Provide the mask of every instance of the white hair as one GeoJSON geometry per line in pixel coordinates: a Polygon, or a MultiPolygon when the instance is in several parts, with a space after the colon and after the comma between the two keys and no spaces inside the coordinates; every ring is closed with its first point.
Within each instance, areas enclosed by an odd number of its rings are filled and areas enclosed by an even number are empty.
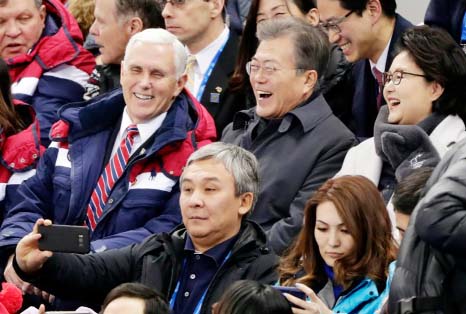
{"type": "Polygon", "coordinates": [[[187,53],[186,49],[182,43],[177,39],[177,37],[166,30],[161,28],[149,28],[137,33],[131,37],[126,47],[124,61],[126,61],[126,57],[135,44],[138,43],[159,44],[164,45],[172,45],[174,53],[175,66],[176,70],[176,78],[178,79],[185,71],[187,60],[187,53]]]}

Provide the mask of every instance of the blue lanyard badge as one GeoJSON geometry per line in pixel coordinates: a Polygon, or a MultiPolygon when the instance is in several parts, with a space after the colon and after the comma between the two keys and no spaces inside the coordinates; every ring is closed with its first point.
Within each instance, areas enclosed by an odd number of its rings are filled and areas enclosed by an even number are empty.
{"type": "Polygon", "coordinates": [[[227,39],[220,48],[217,52],[210,64],[204,76],[198,91],[196,98],[199,102],[200,101],[203,94],[208,80],[225,46],[228,40],[228,37],[227,39]]]}
{"type": "MultiPolygon", "coordinates": [[[[181,279],[179,279],[176,285],[176,286],[169,303],[170,307],[170,309],[173,311],[175,304],[176,299],[180,288],[181,283],[181,279]]],[[[208,287],[203,293],[200,299],[193,312],[193,314],[199,314],[201,309],[208,290],[208,287]]],[[[231,251],[230,251],[225,258],[219,268],[220,269],[225,263],[229,258],[231,255],[231,251]]],[[[184,259],[182,269],[185,269],[186,263],[184,259]]]]}
{"type": "Polygon", "coordinates": [[[463,17],[462,27],[461,40],[461,45],[463,48],[464,51],[466,47],[466,11],[463,17]]]}

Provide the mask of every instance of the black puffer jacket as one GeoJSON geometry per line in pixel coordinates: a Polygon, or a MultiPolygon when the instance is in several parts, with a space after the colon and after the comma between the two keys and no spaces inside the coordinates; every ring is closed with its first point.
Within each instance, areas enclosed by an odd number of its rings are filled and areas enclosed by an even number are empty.
{"type": "Polygon", "coordinates": [[[442,297],[441,304],[442,309],[437,311],[432,310],[418,313],[466,313],[466,140],[463,140],[450,150],[444,157],[435,170],[428,182],[424,191],[424,195],[415,209],[400,249],[397,266],[391,288],[389,302],[389,313],[396,313],[396,304],[398,300],[412,296],[423,297],[442,297]]]}
{"type": "Polygon", "coordinates": [[[353,86],[352,76],[351,74],[352,64],[347,61],[338,45],[332,45],[329,58],[328,66],[324,75],[320,81],[320,91],[331,108],[334,115],[338,117],[350,130],[354,131],[355,127],[352,118],[353,86]]]}
{"type": "MultiPolygon", "coordinates": [[[[184,256],[184,248],[187,232],[183,225],[170,234],[164,233],[150,237],[141,244],[89,255],[63,254],[56,254],[46,262],[40,272],[32,277],[22,273],[15,261],[14,266],[18,274],[24,279],[41,289],[63,298],[73,298],[81,300],[87,304],[94,302],[101,304],[107,293],[113,288],[122,283],[129,282],[139,282],[147,285],[159,291],[168,301],[173,293],[180,274],[184,256]]],[[[223,264],[214,277],[208,289],[202,308],[201,313],[211,313],[211,307],[231,284],[238,280],[248,279],[270,284],[275,283],[278,277],[276,271],[278,263],[278,257],[267,248],[265,234],[259,226],[252,222],[244,222],[238,239],[233,247],[231,257],[223,264]]]]}

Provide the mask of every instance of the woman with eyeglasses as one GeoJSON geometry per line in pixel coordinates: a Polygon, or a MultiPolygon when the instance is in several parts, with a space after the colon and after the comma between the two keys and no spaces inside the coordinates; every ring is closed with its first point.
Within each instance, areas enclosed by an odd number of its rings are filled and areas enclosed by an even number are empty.
{"type": "Polygon", "coordinates": [[[345,176],[330,179],[321,186],[306,204],[303,227],[295,242],[281,259],[279,267],[279,284],[287,286],[295,286],[305,292],[308,297],[306,301],[284,294],[292,304],[294,314],[330,314],[334,313],[357,314],[373,314],[377,312],[387,297],[397,251],[396,243],[391,234],[391,224],[382,198],[375,185],[364,176],[345,176]]]}
{"type": "MultiPolygon", "coordinates": [[[[254,55],[258,46],[258,40],[256,36],[257,29],[257,25],[262,22],[269,19],[292,16],[304,20],[317,27],[319,23],[319,14],[313,0],[252,0],[250,9],[243,32],[234,72],[230,81],[230,88],[236,95],[236,102],[246,102],[247,109],[255,106],[255,98],[253,94],[246,69],[246,65],[254,55]]],[[[347,62],[338,45],[332,45],[329,63],[326,73],[320,80],[321,86],[321,91],[333,112],[345,125],[352,129],[351,120],[352,91],[351,70],[352,65],[347,62]]]]}
{"type": "Polygon", "coordinates": [[[338,175],[353,174],[364,175],[373,181],[382,193],[390,211],[393,216],[393,209],[389,201],[396,183],[416,168],[428,166],[435,166],[439,159],[457,142],[466,136],[464,120],[466,116],[466,89],[464,85],[466,78],[466,56],[458,44],[443,30],[426,26],[418,26],[406,31],[398,42],[395,51],[396,55],[388,72],[384,74],[384,88],[383,92],[387,105],[381,108],[374,127],[374,137],[363,142],[349,151],[338,175]]]}

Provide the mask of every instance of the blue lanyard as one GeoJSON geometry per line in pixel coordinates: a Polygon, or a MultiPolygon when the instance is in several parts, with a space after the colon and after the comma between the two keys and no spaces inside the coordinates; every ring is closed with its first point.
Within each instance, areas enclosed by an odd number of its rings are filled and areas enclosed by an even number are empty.
{"type": "Polygon", "coordinates": [[[207,82],[219,58],[228,40],[228,37],[226,41],[225,41],[217,52],[210,64],[204,76],[198,91],[196,99],[201,102],[201,98],[205,89],[207,82]]]}
{"type": "MultiPolygon", "coordinates": [[[[170,300],[170,309],[173,310],[175,305],[176,298],[179,291],[181,279],[179,279],[177,283],[174,291],[170,300]]],[[[193,312],[193,314],[199,314],[205,298],[209,287],[207,287],[203,293],[200,299],[193,312]]],[[[231,251],[230,251],[225,258],[221,264],[219,268],[220,269],[225,263],[231,255],[231,251]]],[[[185,269],[186,263],[184,259],[182,269],[185,269]]]]}
{"type": "Polygon", "coordinates": [[[465,12],[463,19],[462,26],[461,43],[463,45],[465,45],[466,43],[466,14],[465,12]]]}

